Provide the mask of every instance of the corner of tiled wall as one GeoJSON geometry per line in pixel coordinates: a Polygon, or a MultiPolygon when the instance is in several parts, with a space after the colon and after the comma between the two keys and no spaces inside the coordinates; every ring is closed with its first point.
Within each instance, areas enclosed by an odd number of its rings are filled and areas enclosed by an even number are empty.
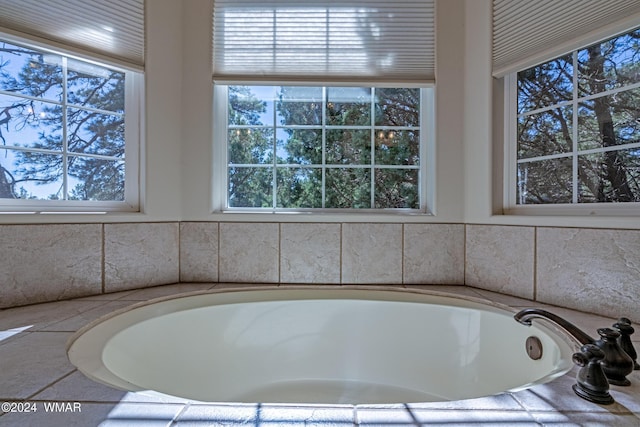
{"type": "Polygon", "coordinates": [[[640,322],[640,230],[588,229],[584,228],[485,225],[466,225],[466,258],[465,285],[472,286],[550,304],[611,317],[629,317],[635,322],[640,322]]]}
{"type": "Polygon", "coordinates": [[[220,282],[279,283],[279,223],[229,223],[221,222],[219,226],[219,278],[220,282]]]}
{"type": "Polygon", "coordinates": [[[465,285],[529,299],[534,299],[535,294],[534,283],[535,227],[519,226],[473,225],[466,225],[466,236],[465,285]]]}
{"type": "Polygon", "coordinates": [[[465,237],[463,224],[404,224],[404,233],[403,284],[464,285],[464,259],[465,237]]]}
{"type": "Polygon", "coordinates": [[[219,256],[218,252],[219,238],[219,224],[216,222],[184,222],[180,224],[180,258],[179,265],[181,282],[218,282],[218,264],[219,256]]]}
{"type": "Polygon", "coordinates": [[[622,230],[462,224],[330,223],[270,223],[166,222],[149,223],[0,225],[0,246],[4,250],[0,262],[0,308],[179,282],[300,283],[331,284],[401,284],[422,285],[439,284],[466,285],[612,317],[626,316],[640,323],[640,230],[622,230]]]}

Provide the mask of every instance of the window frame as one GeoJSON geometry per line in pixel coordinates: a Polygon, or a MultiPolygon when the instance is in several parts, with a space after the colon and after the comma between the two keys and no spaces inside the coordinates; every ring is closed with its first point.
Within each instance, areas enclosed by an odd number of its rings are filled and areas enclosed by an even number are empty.
{"type": "MultiPolygon", "coordinates": [[[[640,202],[606,202],[584,203],[576,202],[576,168],[578,156],[588,154],[608,151],[604,147],[597,149],[579,149],[576,137],[577,126],[574,130],[573,146],[569,152],[541,157],[566,157],[572,159],[572,175],[574,180],[573,187],[572,203],[525,204],[517,204],[518,166],[518,142],[517,138],[518,126],[518,72],[544,64],[562,56],[571,55],[573,63],[574,80],[571,100],[527,112],[533,114],[565,106],[571,106],[574,111],[572,122],[576,126],[577,116],[576,109],[581,102],[587,101],[621,92],[634,90],[640,88],[640,82],[620,88],[609,90],[586,96],[579,96],[576,78],[577,68],[576,64],[577,52],[595,43],[590,42],[574,49],[564,55],[557,55],[539,63],[507,74],[502,78],[503,84],[504,127],[502,132],[504,145],[503,213],[515,215],[604,216],[640,216],[640,202]]],[[[602,42],[635,30],[626,31],[609,35],[601,39],[602,42]]],[[[635,148],[638,144],[621,144],[616,150],[635,148]]],[[[530,161],[536,157],[522,160],[530,161]]]]}
{"type": "MultiPolygon", "coordinates": [[[[0,32],[0,41],[59,56],[71,60],[106,68],[125,74],[125,84],[124,115],[125,129],[124,133],[125,145],[124,163],[125,167],[125,190],[124,199],[120,201],[62,200],[0,199],[0,214],[101,214],[109,212],[139,212],[141,208],[140,197],[141,186],[140,169],[140,162],[144,129],[143,125],[144,73],[138,69],[125,67],[120,63],[110,63],[103,57],[93,56],[87,53],[78,54],[71,49],[67,49],[63,47],[53,47],[41,41],[37,42],[21,36],[0,32]]],[[[10,92],[0,90],[1,94],[17,95],[10,92]]],[[[58,105],[67,106],[64,101],[58,105]]],[[[66,155],[63,150],[60,155],[66,155]]]]}
{"type": "Polygon", "coordinates": [[[362,214],[432,215],[434,211],[435,167],[435,84],[410,84],[404,83],[379,85],[365,82],[352,83],[342,82],[338,83],[300,82],[262,82],[258,81],[244,82],[214,82],[213,89],[213,142],[212,213],[254,213],[287,214],[303,213],[310,214],[347,214],[351,213],[362,214]],[[420,163],[418,167],[419,199],[420,208],[322,208],[230,207],[228,197],[229,176],[228,171],[228,86],[304,86],[325,88],[343,87],[392,88],[420,88],[420,163]]]}

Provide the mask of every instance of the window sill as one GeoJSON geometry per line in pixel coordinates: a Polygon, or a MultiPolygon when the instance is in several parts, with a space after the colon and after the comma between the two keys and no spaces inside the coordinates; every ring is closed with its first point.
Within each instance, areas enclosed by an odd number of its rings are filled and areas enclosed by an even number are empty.
{"type": "Polygon", "coordinates": [[[229,210],[217,211],[212,212],[208,220],[215,221],[260,222],[348,222],[410,223],[439,222],[435,215],[427,212],[415,210],[369,210],[365,212],[356,210],[289,211],[265,211],[253,209],[233,209],[229,210]]]}

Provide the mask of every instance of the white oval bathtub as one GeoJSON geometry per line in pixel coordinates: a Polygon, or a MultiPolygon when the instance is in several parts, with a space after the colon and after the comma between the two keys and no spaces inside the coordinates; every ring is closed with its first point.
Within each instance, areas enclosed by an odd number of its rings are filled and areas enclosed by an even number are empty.
{"type": "Polygon", "coordinates": [[[97,381],[128,391],[152,390],[166,394],[200,401],[239,402],[365,404],[422,402],[465,399],[518,390],[554,379],[570,370],[572,349],[565,337],[539,324],[528,327],[517,323],[509,309],[477,300],[435,293],[375,288],[324,289],[312,288],[254,288],[250,290],[195,293],[144,303],[93,322],[71,337],[67,349],[70,361],[87,376],[97,381]],[[534,361],[526,354],[525,341],[531,335],[538,337],[544,346],[542,358],[534,361]]]}

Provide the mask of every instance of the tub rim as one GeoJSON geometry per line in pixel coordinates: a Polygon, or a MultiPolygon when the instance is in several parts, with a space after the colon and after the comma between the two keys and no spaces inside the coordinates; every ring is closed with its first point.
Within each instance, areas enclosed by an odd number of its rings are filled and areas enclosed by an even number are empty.
{"type": "MultiPolygon", "coordinates": [[[[507,305],[481,297],[456,294],[444,291],[380,285],[266,285],[252,285],[214,289],[191,291],[164,296],[138,302],[103,315],[80,328],[68,338],[65,350],[68,360],[82,373],[94,381],[127,391],[141,391],[145,390],[111,372],[102,361],[102,351],[114,335],[123,330],[142,321],[168,314],[193,309],[218,305],[258,302],[296,300],[357,299],[373,301],[406,302],[440,304],[446,303],[451,306],[473,309],[480,309],[502,314],[515,314],[518,310],[507,305]],[[133,311],[138,311],[139,315],[145,313],[144,307],[156,305],[161,309],[155,311],[152,316],[144,316],[140,319],[131,318],[124,325],[98,341],[99,345],[91,349],[94,358],[98,360],[99,369],[81,369],[72,359],[70,352],[75,343],[86,333],[108,321],[133,311]],[[265,299],[248,299],[233,301],[223,301],[213,305],[204,298],[199,304],[186,305],[176,308],[170,304],[162,304],[173,300],[198,301],[192,297],[225,294],[231,298],[242,298],[242,293],[258,293],[272,297],[265,299]],[[391,294],[404,295],[398,299],[383,298],[391,294]],[[281,297],[289,291],[296,295],[288,294],[288,298],[281,297]],[[420,298],[436,298],[428,302],[420,298]],[[100,378],[106,372],[108,379],[100,378]]],[[[556,341],[565,362],[570,363],[570,354],[567,348],[577,352],[579,345],[566,331],[543,319],[542,322],[535,322],[534,329],[540,329],[556,341]]],[[[566,374],[572,369],[570,365],[568,369],[559,368],[545,376],[540,380],[507,390],[504,392],[516,392],[540,383],[546,383],[566,374]]]]}

